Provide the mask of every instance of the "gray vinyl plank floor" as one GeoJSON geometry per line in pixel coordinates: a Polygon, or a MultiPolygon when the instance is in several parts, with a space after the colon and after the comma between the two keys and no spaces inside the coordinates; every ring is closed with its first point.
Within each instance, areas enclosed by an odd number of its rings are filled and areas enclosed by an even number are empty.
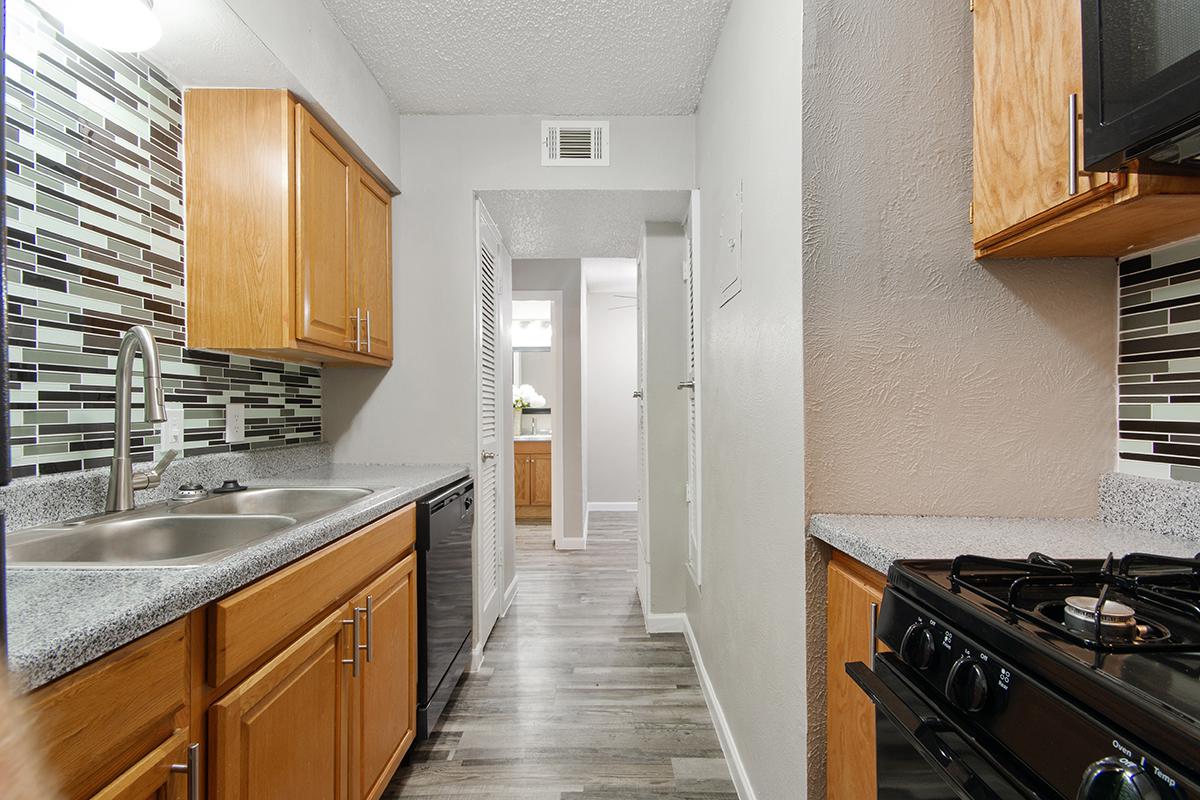
{"type": "Polygon", "coordinates": [[[592,513],[586,551],[554,551],[548,526],[519,525],[517,547],[518,595],[507,616],[498,622],[485,649],[484,668],[461,679],[438,726],[429,739],[418,745],[385,792],[382,800],[457,800],[737,800],[685,640],[678,634],[646,635],[636,591],[636,514],[624,512],[592,513]]]}

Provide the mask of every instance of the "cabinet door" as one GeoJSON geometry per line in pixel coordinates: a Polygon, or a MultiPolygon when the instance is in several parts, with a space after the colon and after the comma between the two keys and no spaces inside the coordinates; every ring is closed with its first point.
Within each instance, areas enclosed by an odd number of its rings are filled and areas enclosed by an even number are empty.
{"type": "Polygon", "coordinates": [[[530,456],[520,453],[515,453],[514,480],[515,502],[518,507],[531,505],[531,471],[530,456]]]}
{"type": "Polygon", "coordinates": [[[1090,201],[1094,195],[1114,189],[1108,173],[1078,174],[1078,192],[1070,194],[1068,186],[1069,173],[1080,169],[1082,156],[1082,122],[1068,113],[1071,95],[1078,97],[1082,113],[1081,10],[1079,0],[975,0],[974,21],[974,239],[977,243],[1021,226],[1039,215],[1068,203],[1061,211],[1090,201]],[[1072,152],[1070,131],[1073,126],[1078,134],[1076,148],[1072,152]]]}
{"type": "Polygon", "coordinates": [[[552,502],[552,462],[550,454],[530,456],[530,489],[531,495],[530,504],[536,506],[550,506],[552,502]]]}
{"type": "Polygon", "coordinates": [[[297,152],[296,249],[298,338],[340,350],[355,350],[354,303],[357,290],[351,283],[350,252],[352,207],[356,165],[351,157],[321,125],[302,106],[296,105],[297,152]]]}
{"type": "Polygon", "coordinates": [[[363,347],[368,354],[390,359],[392,355],[392,296],[391,221],[391,195],[363,170],[357,169],[353,248],[353,267],[358,289],[358,298],[354,305],[361,307],[363,316],[363,347]]]}
{"type": "Polygon", "coordinates": [[[350,656],[351,637],[343,633],[350,609],[341,607],[210,707],[209,721],[212,758],[210,797],[216,800],[347,800],[348,695],[352,668],[342,661],[350,656]]]}
{"type": "Polygon", "coordinates": [[[116,780],[93,796],[91,800],[191,800],[187,796],[187,773],[172,771],[173,765],[186,765],[190,742],[187,729],[182,729],[142,759],[116,780]]]}
{"type": "Polygon", "coordinates": [[[856,661],[869,663],[872,645],[871,632],[872,603],[881,603],[883,577],[858,564],[838,558],[830,562],[828,569],[827,613],[828,617],[827,710],[827,797],[839,800],[874,800],[876,795],[875,742],[875,710],[873,704],[845,672],[844,664],[856,661]]]}
{"type": "Polygon", "coordinates": [[[414,740],[416,727],[417,643],[416,554],[411,554],[370,585],[354,601],[355,612],[367,620],[362,636],[366,647],[360,680],[354,683],[355,697],[352,703],[353,732],[351,742],[352,797],[376,799],[381,795],[401,759],[414,740]]]}

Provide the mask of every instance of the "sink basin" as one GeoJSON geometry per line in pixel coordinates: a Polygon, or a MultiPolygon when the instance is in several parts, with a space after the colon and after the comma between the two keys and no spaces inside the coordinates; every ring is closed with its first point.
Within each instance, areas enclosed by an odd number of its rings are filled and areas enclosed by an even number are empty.
{"type": "Polygon", "coordinates": [[[288,488],[253,488],[233,493],[213,495],[205,499],[173,507],[169,513],[183,515],[238,514],[281,514],[297,519],[307,519],[316,517],[369,495],[371,490],[356,488],[332,488],[326,487],[288,488]]]}
{"type": "Polygon", "coordinates": [[[247,547],[295,524],[296,520],[289,516],[257,514],[190,516],[165,515],[161,513],[151,516],[101,517],[89,522],[67,526],[36,528],[8,536],[7,559],[13,565],[29,564],[89,567],[169,566],[192,566],[218,559],[232,550],[247,547]]]}

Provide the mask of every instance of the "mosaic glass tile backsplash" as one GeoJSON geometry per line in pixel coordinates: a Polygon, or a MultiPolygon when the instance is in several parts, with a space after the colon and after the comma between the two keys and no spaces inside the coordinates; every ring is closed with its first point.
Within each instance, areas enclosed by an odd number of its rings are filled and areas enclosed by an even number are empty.
{"type": "MultiPolygon", "coordinates": [[[[182,129],[181,93],[168,78],[143,57],[100,50],[64,37],[56,22],[26,0],[9,0],[7,7],[7,220],[12,456],[16,477],[106,466],[112,450],[115,358],[121,334],[135,323],[150,326],[160,347],[167,403],[183,405],[186,455],[321,441],[321,376],[318,368],[187,349],[184,307],[182,129]],[[246,405],[245,441],[224,442],[224,410],[229,402],[246,405]]],[[[138,460],[150,460],[160,440],[155,426],[141,423],[140,382],[135,390],[133,452],[138,460]]]]}
{"type": "Polygon", "coordinates": [[[1119,471],[1143,476],[1200,481],[1200,241],[1177,245],[1143,256],[1120,262],[1119,420],[1119,471]]]}

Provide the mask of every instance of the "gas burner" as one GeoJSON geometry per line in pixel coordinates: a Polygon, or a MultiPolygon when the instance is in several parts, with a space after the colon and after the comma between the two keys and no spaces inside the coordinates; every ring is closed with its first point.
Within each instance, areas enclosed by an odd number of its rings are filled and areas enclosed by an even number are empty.
{"type": "MultiPolygon", "coordinates": [[[[1168,640],[1172,634],[1167,627],[1137,612],[1130,606],[1114,600],[1105,600],[1099,622],[1101,639],[1106,642],[1117,642],[1135,644],[1151,644],[1168,640]]],[[[1100,599],[1095,596],[1073,595],[1063,600],[1055,600],[1038,603],[1033,609],[1036,613],[1077,634],[1094,639],[1097,624],[1096,611],[1100,599]]]]}

